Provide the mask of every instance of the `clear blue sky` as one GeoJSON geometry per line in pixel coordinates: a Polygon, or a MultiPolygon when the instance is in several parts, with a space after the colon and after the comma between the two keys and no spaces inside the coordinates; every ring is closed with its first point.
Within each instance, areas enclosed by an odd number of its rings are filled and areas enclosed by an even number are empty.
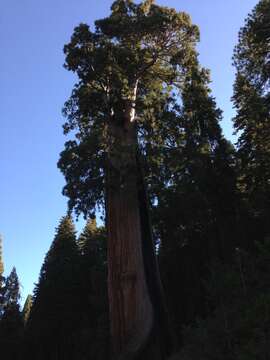
{"type": "MultiPolygon", "coordinates": [[[[55,165],[65,140],[61,128],[63,121],[61,110],[64,102],[70,94],[75,77],[62,68],[64,57],[62,51],[64,44],[68,42],[74,27],[81,22],[86,22],[92,25],[94,20],[106,16],[109,12],[111,1],[107,0],[96,1],[84,0],[49,0],[45,1],[27,0],[1,0],[0,27],[1,52],[0,63],[0,230],[5,242],[3,246],[6,274],[15,264],[21,281],[23,297],[32,291],[33,283],[37,281],[41,264],[53,238],[55,229],[61,216],[66,212],[66,199],[60,194],[65,181],[55,165]]],[[[213,94],[217,99],[218,106],[224,111],[223,129],[226,136],[231,139],[232,130],[230,122],[233,113],[230,98],[232,94],[233,72],[231,65],[231,57],[239,28],[243,25],[244,19],[257,2],[256,0],[158,0],[159,4],[172,7],[188,12],[201,31],[201,41],[199,48],[201,64],[211,69],[213,94]]]]}

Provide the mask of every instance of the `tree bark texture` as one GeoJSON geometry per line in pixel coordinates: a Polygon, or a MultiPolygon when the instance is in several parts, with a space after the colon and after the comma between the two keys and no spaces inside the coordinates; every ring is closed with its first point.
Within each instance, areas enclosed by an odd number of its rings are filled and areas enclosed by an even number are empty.
{"type": "Polygon", "coordinates": [[[109,130],[112,141],[109,153],[107,175],[107,215],[108,237],[108,287],[110,310],[110,316],[112,348],[115,359],[130,360],[165,359],[163,344],[165,339],[160,338],[166,322],[161,288],[155,255],[155,249],[153,244],[145,189],[138,159],[138,152],[136,128],[136,124],[128,119],[121,123],[111,122],[109,130]]]}

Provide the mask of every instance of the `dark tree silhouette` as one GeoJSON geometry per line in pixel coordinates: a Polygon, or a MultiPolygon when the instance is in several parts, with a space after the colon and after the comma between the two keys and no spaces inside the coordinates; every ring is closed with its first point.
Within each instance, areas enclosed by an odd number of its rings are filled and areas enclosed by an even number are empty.
{"type": "Polygon", "coordinates": [[[77,350],[76,345],[78,329],[81,320],[79,316],[80,303],[79,262],[79,257],[74,226],[72,220],[66,216],[61,220],[56,232],[54,240],[46,256],[40,272],[39,280],[34,291],[33,303],[27,324],[26,331],[26,340],[28,344],[26,347],[27,356],[33,356],[38,359],[77,359],[76,354],[77,350]]]}

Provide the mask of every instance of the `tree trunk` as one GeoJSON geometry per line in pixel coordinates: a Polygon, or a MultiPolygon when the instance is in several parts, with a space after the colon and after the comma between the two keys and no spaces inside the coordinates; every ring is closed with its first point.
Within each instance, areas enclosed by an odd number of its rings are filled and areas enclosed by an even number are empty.
{"type": "MultiPolygon", "coordinates": [[[[162,347],[162,339],[159,339],[158,331],[153,330],[157,328],[156,314],[157,308],[153,302],[153,297],[160,296],[156,291],[152,292],[148,285],[153,281],[161,289],[156,264],[154,247],[149,232],[150,228],[145,196],[145,192],[140,189],[143,183],[139,166],[137,142],[136,125],[129,119],[122,123],[111,122],[109,130],[111,141],[108,160],[107,183],[107,215],[108,237],[108,285],[112,347],[113,353],[116,359],[157,360],[164,359],[162,347]],[[145,265],[148,261],[151,268],[147,270],[145,265]]],[[[162,303],[155,298],[155,302],[162,303]]]]}

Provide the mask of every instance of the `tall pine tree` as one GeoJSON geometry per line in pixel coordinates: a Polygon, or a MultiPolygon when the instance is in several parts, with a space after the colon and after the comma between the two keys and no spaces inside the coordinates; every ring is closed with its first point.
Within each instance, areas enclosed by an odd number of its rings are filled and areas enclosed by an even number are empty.
{"type": "Polygon", "coordinates": [[[80,293],[79,274],[78,267],[79,261],[75,230],[74,225],[70,217],[67,216],[62,218],[56,232],[54,240],[46,256],[40,272],[39,280],[34,290],[33,303],[27,325],[27,329],[26,356],[31,356],[40,360],[45,360],[57,358],[74,360],[77,359],[76,354],[76,347],[78,332],[78,326],[81,320],[79,317],[80,299],[80,293]]]}
{"type": "Polygon", "coordinates": [[[236,70],[236,77],[234,87],[234,94],[233,99],[236,110],[236,115],[234,119],[234,125],[236,130],[239,134],[237,153],[239,161],[239,188],[247,208],[245,227],[248,229],[247,236],[252,241],[262,239],[270,234],[269,228],[270,196],[270,59],[270,0],[261,0],[251,13],[247,18],[243,27],[240,31],[238,45],[236,46],[233,59],[236,70]]]}
{"type": "Polygon", "coordinates": [[[216,257],[225,260],[230,260],[233,248],[237,242],[237,234],[236,230],[237,216],[236,185],[234,149],[223,137],[219,122],[222,115],[216,104],[209,87],[209,71],[202,69],[198,63],[187,69],[181,99],[176,99],[174,106],[170,106],[164,116],[164,120],[168,119],[168,124],[160,131],[161,145],[160,151],[155,150],[150,154],[151,165],[158,158],[161,162],[157,165],[161,170],[158,177],[155,169],[150,172],[150,182],[154,174],[156,184],[153,189],[155,202],[153,207],[154,221],[157,237],[160,243],[160,257],[163,279],[176,331],[180,335],[183,323],[188,323],[198,316],[206,313],[206,300],[202,284],[207,276],[209,263],[216,257]]]}
{"type": "Polygon", "coordinates": [[[106,240],[106,233],[104,227],[97,227],[96,220],[97,219],[93,218],[88,220],[85,227],[78,240],[80,251],[80,293],[82,301],[80,309],[83,319],[80,325],[81,330],[80,347],[82,359],[87,357],[92,359],[103,360],[108,359],[109,353],[109,332],[108,305],[107,282],[106,240]]]}

